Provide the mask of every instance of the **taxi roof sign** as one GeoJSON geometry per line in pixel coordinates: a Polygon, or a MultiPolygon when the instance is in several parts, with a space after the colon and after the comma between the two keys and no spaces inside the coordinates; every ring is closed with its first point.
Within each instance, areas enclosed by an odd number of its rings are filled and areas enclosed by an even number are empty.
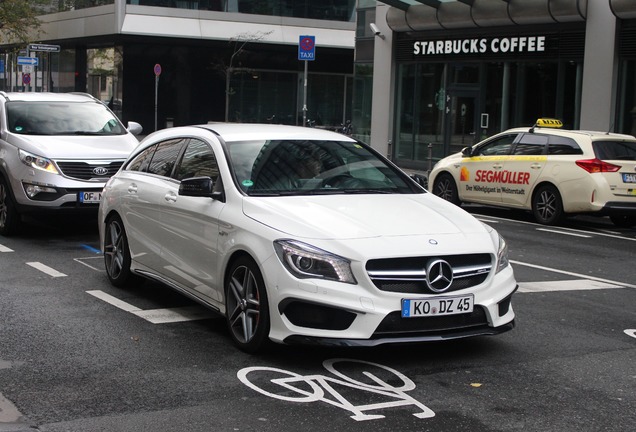
{"type": "Polygon", "coordinates": [[[561,120],[549,118],[538,118],[536,122],[536,126],[540,127],[553,128],[559,128],[563,127],[563,124],[561,120]]]}

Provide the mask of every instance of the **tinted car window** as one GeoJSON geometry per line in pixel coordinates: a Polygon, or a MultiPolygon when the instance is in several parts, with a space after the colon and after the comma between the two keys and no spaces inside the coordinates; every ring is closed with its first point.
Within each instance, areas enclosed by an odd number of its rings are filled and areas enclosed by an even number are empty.
{"type": "Polygon", "coordinates": [[[158,145],[154,145],[147,148],[141,152],[131,160],[128,164],[125,169],[133,171],[139,171],[146,172],[151,159],[158,145]]]}
{"type": "Polygon", "coordinates": [[[186,178],[199,177],[209,177],[216,181],[219,173],[217,162],[213,152],[208,144],[200,140],[192,139],[188,144],[179,165],[175,171],[175,179],[182,180],[186,178]]]}
{"type": "Polygon", "coordinates": [[[629,160],[633,161],[636,160],[636,142],[628,141],[618,141],[609,140],[605,141],[593,141],[593,147],[596,157],[601,160],[629,160]]]}
{"type": "Polygon", "coordinates": [[[544,154],[548,140],[548,136],[544,135],[536,134],[524,134],[516,145],[513,152],[514,155],[540,155],[544,154]]]}
{"type": "Polygon", "coordinates": [[[171,174],[180,152],[185,142],[185,139],[176,139],[159,143],[153,155],[147,170],[147,172],[158,175],[169,177],[171,174]]]}
{"type": "Polygon", "coordinates": [[[496,138],[486,143],[481,145],[475,150],[474,155],[490,156],[495,155],[505,155],[509,154],[513,143],[519,134],[508,134],[503,136],[496,138]]]}
{"type": "Polygon", "coordinates": [[[579,146],[574,139],[558,136],[549,136],[548,154],[553,155],[570,155],[583,154],[582,150],[579,146]]]}
{"type": "Polygon", "coordinates": [[[407,176],[387,165],[368,147],[356,142],[342,141],[344,142],[311,140],[261,140],[229,143],[230,158],[235,177],[242,190],[250,195],[303,194],[354,193],[405,193],[422,192],[407,176]]]}

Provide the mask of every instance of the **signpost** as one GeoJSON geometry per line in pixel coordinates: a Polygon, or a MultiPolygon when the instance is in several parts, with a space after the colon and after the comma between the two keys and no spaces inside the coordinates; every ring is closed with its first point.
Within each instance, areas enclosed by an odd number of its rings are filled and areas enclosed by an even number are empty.
{"type": "Polygon", "coordinates": [[[308,74],[308,61],[315,61],[315,36],[302,35],[299,37],[298,54],[298,60],[305,62],[304,67],[303,101],[303,125],[307,126],[307,96],[308,74]]]}

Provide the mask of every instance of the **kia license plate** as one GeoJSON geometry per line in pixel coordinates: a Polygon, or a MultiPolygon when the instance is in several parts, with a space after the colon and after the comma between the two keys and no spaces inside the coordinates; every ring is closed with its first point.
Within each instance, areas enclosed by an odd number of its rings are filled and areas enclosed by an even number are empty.
{"type": "Polygon", "coordinates": [[[402,299],[402,317],[407,318],[422,317],[439,316],[469,313],[473,311],[474,303],[474,295],[467,295],[463,296],[441,297],[422,299],[402,299]]]}
{"type": "Polygon", "coordinates": [[[101,199],[102,193],[103,192],[79,192],[79,202],[81,203],[92,204],[99,203],[101,199]]]}

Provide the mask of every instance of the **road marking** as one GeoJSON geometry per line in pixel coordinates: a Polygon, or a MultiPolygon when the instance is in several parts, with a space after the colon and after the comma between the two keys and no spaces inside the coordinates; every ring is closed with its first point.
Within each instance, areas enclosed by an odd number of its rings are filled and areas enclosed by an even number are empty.
{"type": "Polygon", "coordinates": [[[173,308],[154,309],[148,310],[143,310],[104,292],[99,290],[85,291],[91,295],[124,311],[129,312],[154,324],[160,324],[178,322],[182,322],[206,319],[215,317],[214,313],[198,305],[173,308]]]}
{"type": "Polygon", "coordinates": [[[13,252],[13,250],[1,244],[0,245],[0,252],[13,252]]]}
{"type": "Polygon", "coordinates": [[[97,267],[92,266],[85,262],[83,261],[86,260],[101,260],[104,258],[101,256],[92,256],[90,257],[74,258],[74,262],[75,261],[86,266],[87,267],[91,268],[93,270],[100,272],[105,272],[105,271],[102,267],[101,269],[97,267]]]}
{"type": "Polygon", "coordinates": [[[535,230],[540,231],[555,233],[565,235],[573,236],[585,238],[591,238],[592,236],[593,235],[588,235],[580,234],[573,232],[567,232],[559,230],[548,229],[544,228],[538,228],[535,230]]]}
{"type": "MultiPolygon", "coordinates": [[[[5,423],[16,423],[20,421],[23,417],[21,413],[17,409],[13,403],[7,399],[0,392],[0,424],[5,423]]],[[[15,429],[6,429],[9,430],[13,430],[15,429]]],[[[18,430],[17,427],[15,430],[18,430]]]]}
{"type": "Polygon", "coordinates": [[[66,277],[67,275],[58,271],[39,262],[27,262],[26,264],[52,277],[66,277]]]}
{"type": "Polygon", "coordinates": [[[557,273],[564,274],[575,277],[583,279],[596,281],[613,285],[617,285],[623,287],[632,288],[636,288],[636,285],[629,284],[622,282],[614,281],[602,278],[598,278],[593,276],[576,273],[543,266],[511,260],[510,259],[510,263],[539,269],[557,273]]]}
{"type": "Polygon", "coordinates": [[[623,286],[587,279],[578,279],[574,280],[547,281],[537,282],[527,282],[519,283],[519,288],[518,292],[549,292],[562,291],[585,290],[608,289],[623,288],[623,286]]]}

